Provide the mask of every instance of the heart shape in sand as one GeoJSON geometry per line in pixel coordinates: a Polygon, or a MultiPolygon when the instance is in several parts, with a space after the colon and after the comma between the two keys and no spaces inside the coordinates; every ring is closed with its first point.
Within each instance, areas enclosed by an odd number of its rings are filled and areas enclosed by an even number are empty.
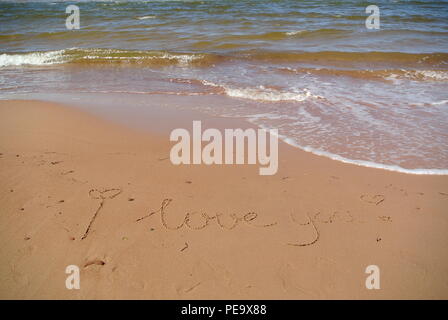
{"type": "Polygon", "coordinates": [[[373,204],[378,205],[384,201],[385,200],[385,196],[380,194],[375,194],[377,195],[361,195],[360,199],[364,201],[365,202],[373,204]]]}

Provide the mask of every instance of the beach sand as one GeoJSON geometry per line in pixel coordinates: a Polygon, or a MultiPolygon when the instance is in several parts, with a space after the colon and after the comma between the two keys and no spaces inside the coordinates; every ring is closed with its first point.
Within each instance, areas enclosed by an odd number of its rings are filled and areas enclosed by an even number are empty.
{"type": "MultiPolygon", "coordinates": [[[[258,176],[258,165],[220,166],[192,165],[173,166],[169,158],[171,144],[166,134],[138,131],[67,106],[37,101],[0,101],[0,299],[265,299],[399,299],[403,298],[448,299],[448,176],[409,175],[345,164],[299,150],[282,143],[279,150],[279,172],[272,176],[258,176]],[[65,285],[67,265],[79,266],[81,273],[81,290],[68,290],[65,285]],[[367,290],[365,284],[368,265],[377,265],[380,270],[380,290],[367,290]],[[183,221],[189,211],[192,219],[183,221]],[[163,219],[160,211],[164,202],[163,219]]],[[[186,120],[185,127],[192,127],[186,120]]]]}

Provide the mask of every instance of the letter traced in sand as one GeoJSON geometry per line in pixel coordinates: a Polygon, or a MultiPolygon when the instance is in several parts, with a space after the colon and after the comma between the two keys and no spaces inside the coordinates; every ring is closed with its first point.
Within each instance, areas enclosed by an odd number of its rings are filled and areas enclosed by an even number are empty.
{"type": "MultiPolygon", "coordinates": [[[[167,208],[173,200],[168,198],[163,200],[159,209],[151,212],[135,221],[139,222],[156,214],[160,214],[161,223],[165,229],[175,231],[180,229],[185,226],[192,230],[202,230],[209,226],[211,221],[215,220],[217,225],[224,230],[232,230],[242,223],[255,227],[262,228],[279,225],[275,222],[268,224],[258,224],[252,223],[258,218],[258,214],[254,212],[249,212],[241,216],[235,214],[225,215],[220,213],[210,216],[204,212],[187,212],[184,217],[181,223],[174,226],[167,223],[167,208]],[[203,218],[201,222],[192,223],[192,218],[195,213],[203,218]],[[231,222],[223,223],[224,217],[231,222]]],[[[313,245],[320,240],[320,232],[317,226],[319,223],[330,224],[338,222],[351,223],[355,222],[355,217],[347,210],[345,211],[334,211],[323,218],[320,211],[313,214],[306,214],[308,221],[304,223],[299,222],[290,214],[290,218],[293,224],[312,227],[314,234],[314,238],[309,241],[305,242],[285,243],[288,245],[298,247],[304,247],[313,245]]],[[[186,242],[185,245],[180,251],[184,251],[189,247],[186,242]]],[[[376,201],[385,200],[376,198],[376,201]]],[[[151,228],[151,231],[155,229],[151,228]]]]}
{"type": "Polygon", "coordinates": [[[100,190],[96,189],[91,189],[89,192],[89,196],[94,199],[101,200],[99,206],[92,217],[88,226],[81,240],[85,239],[90,231],[91,227],[97,216],[99,212],[102,208],[104,204],[107,199],[112,199],[119,195],[122,191],[121,189],[113,188],[111,189],[104,189],[100,190]]]}
{"type": "MultiPolygon", "coordinates": [[[[303,243],[288,243],[288,245],[292,246],[296,246],[300,247],[309,246],[314,244],[319,240],[320,236],[319,230],[317,228],[314,221],[310,217],[307,213],[307,216],[309,220],[307,223],[298,223],[299,225],[303,226],[311,224],[312,225],[315,232],[315,237],[312,241],[303,243]]],[[[297,223],[293,217],[291,214],[290,218],[291,216],[292,221],[297,223]]]]}
{"type": "Polygon", "coordinates": [[[163,199],[161,206],[157,211],[153,211],[146,215],[136,220],[138,222],[151,216],[157,213],[160,213],[161,222],[164,227],[169,230],[177,230],[181,229],[184,225],[190,229],[196,230],[200,230],[206,228],[212,220],[216,220],[217,224],[223,229],[230,230],[234,229],[236,226],[243,222],[252,226],[257,227],[268,227],[273,226],[277,224],[276,222],[268,224],[262,225],[256,225],[252,222],[258,218],[258,214],[254,212],[249,212],[239,217],[235,214],[230,215],[233,221],[230,226],[225,225],[222,221],[223,213],[218,213],[214,216],[210,216],[204,212],[200,212],[200,214],[203,219],[202,224],[196,225],[192,225],[191,219],[194,214],[199,214],[199,212],[191,212],[187,212],[183,220],[179,225],[175,226],[171,226],[167,224],[166,217],[167,213],[166,209],[173,200],[171,199],[163,199]]]}

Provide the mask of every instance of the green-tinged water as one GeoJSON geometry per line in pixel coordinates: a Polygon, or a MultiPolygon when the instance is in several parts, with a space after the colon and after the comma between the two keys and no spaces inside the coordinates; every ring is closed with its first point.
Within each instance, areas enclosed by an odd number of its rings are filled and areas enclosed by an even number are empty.
{"type": "Polygon", "coordinates": [[[142,102],[154,95],[194,97],[220,97],[222,102],[211,105],[198,103],[197,109],[220,115],[242,117],[260,126],[278,128],[284,140],[297,147],[342,161],[412,173],[448,173],[448,1],[374,1],[380,10],[380,29],[366,29],[366,7],[374,3],[362,1],[347,1],[237,0],[167,1],[0,1],[0,96],[5,98],[46,93],[73,94],[124,94],[139,95],[142,102]],[[80,10],[80,30],[66,29],[66,6],[76,4],[80,10]]]}

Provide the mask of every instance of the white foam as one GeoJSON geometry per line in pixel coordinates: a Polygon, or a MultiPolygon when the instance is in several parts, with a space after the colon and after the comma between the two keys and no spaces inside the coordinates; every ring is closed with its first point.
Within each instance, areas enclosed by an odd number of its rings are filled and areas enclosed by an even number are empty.
{"type": "Polygon", "coordinates": [[[252,123],[257,123],[255,122],[261,119],[278,120],[293,120],[296,118],[291,116],[271,113],[260,113],[258,114],[254,114],[243,116],[244,118],[248,118],[248,121],[252,123]]]}
{"type": "Polygon", "coordinates": [[[438,101],[430,103],[432,105],[438,105],[447,104],[448,102],[448,100],[440,100],[442,101],[438,101]]]}
{"type": "Polygon", "coordinates": [[[425,102],[427,103],[424,102],[412,104],[415,106],[429,106],[427,105],[437,106],[441,105],[448,104],[448,100],[443,100],[439,101],[431,102],[425,102]]]}
{"type": "Polygon", "coordinates": [[[17,54],[0,54],[0,67],[10,66],[31,65],[47,65],[65,62],[63,60],[63,54],[65,50],[58,50],[60,51],[39,52],[35,53],[17,54]]]}
{"type": "MultiPolygon", "coordinates": [[[[284,142],[292,146],[300,149],[304,151],[312,153],[319,156],[322,156],[345,163],[350,164],[366,167],[380,169],[408,174],[421,175],[448,175],[448,169],[432,169],[424,168],[408,169],[401,167],[397,165],[387,165],[374,162],[370,161],[362,160],[351,159],[335,154],[322,150],[308,146],[303,146],[299,144],[293,139],[283,135],[278,134],[278,138],[284,142]]],[[[267,130],[271,128],[262,125],[258,125],[263,129],[267,130]]]]}
{"type": "Polygon", "coordinates": [[[150,58],[161,58],[171,60],[177,60],[179,64],[185,66],[196,60],[202,59],[203,57],[203,55],[196,55],[176,54],[171,54],[165,53],[161,56],[155,56],[150,58]]]}
{"type": "Polygon", "coordinates": [[[126,51],[117,50],[97,49],[90,49],[85,52],[97,52],[101,55],[85,55],[81,58],[92,60],[100,59],[105,60],[147,60],[160,59],[173,60],[177,61],[179,65],[187,65],[196,60],[203,58],[203,55],[174,54],[166,53],[147,56],[144,55],[140,56],[116,56],[121,53],[126,54],[126,51]],[[110,56],[106,56],[103,54],[115,54],[110,56]]]}
{"type": "Polygon", "coordinates": [[[136,19],[140,20],[153,19],[157,17],[155,16],[143,16],[141,17],[136,17],[136,19]]]}
{"type": "Polygon", "coordinates": [[[297,30],[295,31],[286,32],[286,35],[291,36],[302,33],[303,32],[307,30],[297,30]]]}
{"type": "Polygon", "coordinates": [[[423,70],[421,71],[415,71],[416,74],[421,76],[425,79],[431,80],[444,81],[448,80],[448,72],[444,71],[437,71],[423,70]]]}
{"type": "Polygon", "coordinates": [[[27,65],[48,65],[65,63],[77,57],[72,55],[72,50],[77,50],[78,59],[94,60],[98,59],[105,60],[143,60],[147,59],[151,60],[156,59],[163,59],[176,61],[179,66],[187,66],[194,61],[202,59],[204,56],[200,54],[175,54],[165,53],[148,56],[118,56],[117,54],[121,53],[125,54],[127,51],[108,49],[84,49],[70,48],[68,49],[45,52],[38,52],[19,54],[0,54],[0,67],[27,65]],[[106,54],[111,54],[111,56],[107,56],[106,54]]]}
{"type": "Polygon", "coordinates": [[[400,69],[400,74],[393,73],[383,78],[386,80],[392,81],[393,83],[397,83],[401,80],[404,79],[420,81],[448,81],[448,72],[439,70],[438,71],[432,70],[410,70],[400,69]]]}
{"type": "Polygon", "coordinates": [[[232,87],[224,85],[221,85],[205,80],[200,81],[207,86],[220,87],[224,90],[225,94],[231,97],[247,99],[251,100],[272,102],[291,101],[301,102],[309,98],[323,98],[323,97],[312,94],[308,89],[288,91],[282,91],[274,89],[264,87],[264,86],[240,88],[232,87]]]}
{"type": "Polygon", "coordinates": [[[305,100],[312,95],[308,91],[304,93],[286,92],[282,92],[275,90],[268,89],[262,88],[225,88],[226,94],[231,97],[243,98],[253,100],[257,100],[273,102],[284,101],[295,101],[300,102],[305,100]]]}

